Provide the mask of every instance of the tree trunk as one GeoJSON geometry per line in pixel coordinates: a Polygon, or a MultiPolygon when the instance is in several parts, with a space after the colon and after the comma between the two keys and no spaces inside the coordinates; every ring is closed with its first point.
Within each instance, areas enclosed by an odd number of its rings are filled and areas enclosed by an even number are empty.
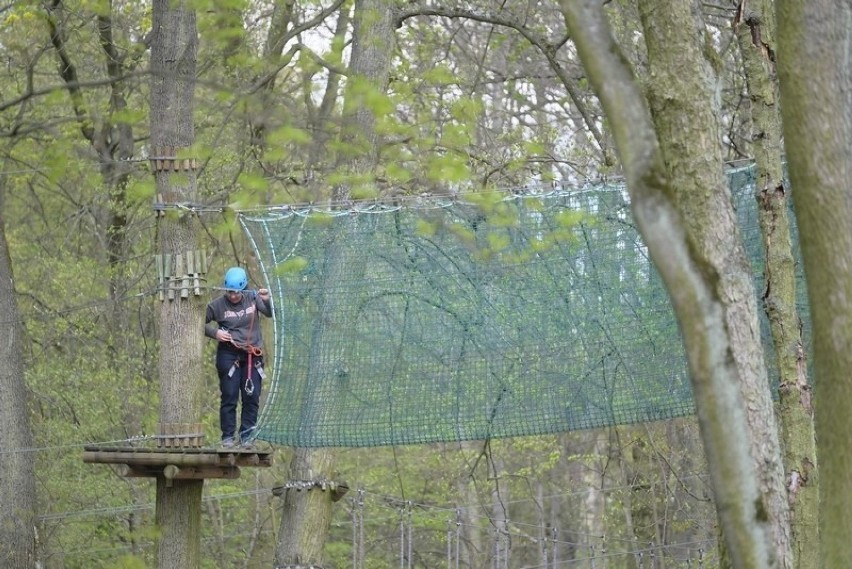
{"type": "Polygon", "coordinates": [[[852,431],[852,352],[849,348],[852,343],[852,201],[849,196],[852,173],[852,88],[852,6],[845,0],[778,0],[776,4],[778,28],[778,66],[784,138],[790,177],[794,192],[813,328],[816,436],[819,470],[821,567],[852,567],[852,515],[852,489],[850,439],[852,431]]]}
{"type": "MultiPolygon", "coordinates": [[[[486,536],[478,522],[478,513],[473,507],[459,507],[455,513],[459,518],[455,521],[461,525],[456,526],[459,536],[457,545],[458,552],[453,552],[453,556],[457,554],[460,566],[472,569],[487,569],[487,556],[486,536]]],[[[465,470],[456,482],[457,494],[457,502],[466,505],[479,503],[475,479],[469,471],[465,470]]],[[[464,453],[481,452],[481,444],[469,441],[459,443],[464,453]]]]}
{"type": "MultiPolygon", "coordinates": [[[[395,43],[393,21],[393,3],[389,0],[356,0],[352,49],[348,89],[345,95],[344,141],[353,154],[341,157],[338,167],[348,172],[367,175],[371,180],[378,159],[379,141],[375,126],[376,117],[367,102],[360,99],[364,94],[360,80],[380,94],[386,93],[395,43]]],[[[331,492],[288,490],[285,494],[275,561],[280,565],[295,564],[322,564],[324,547],[332,514],[331,492]]],[[[344,346],[329,339],[341,336],[344,324],[336,319],[341,311],[335,309],[340,301],[329,288],[325,288],[318,299],[319,313],[312,339],[311,359],[309,363],[308,380],[313,376],[332,373],[340,361],[345,361],[344,346]]],[[[298,448],[295,453],[289,472],[290,480],[312,480],[331,479],[334,475],[334,451],[330,449],[314,449],[298,448]]],[[[332,239],[324,268],[326,282],[336,282],[356,269],[348,265],[340,249],[346,241],[346,225],[332,239]]],[[[333,189],[332,199],[335,203],[347,199],[351,191],[351,185],[343,184],[333,189]]]]}
{"type": "Polygon", "coordinates": [[[602,540],[607,532],[606,525],[606,497],[605,493],[606,479],[604,475],[607,458],[612,453],[611,444],[606,432],[602,430],[592,430],[579,436],[588,457],[587,462],[580,473],[580,487],[586,489],[581,512],[578,517],[581,524],[581,534],[585,543],[588,547],[584,553],[580,553],[579,557],[591,557],[593,561],[587,566],[605,569],[608,565],[605,555],[597,565],[594,559],[597,553],[602,553],[602,540]]]}
{"type": "Polygon", "coordinates": [[[493,469],[492,476],[490,523],[493,527],[493,537],[492,562],[490,566],[494,569],[503,569],[511,566],[511,535],[509,529],[509,509],[510,500],[508,483],[502,478],[505,469],[501,459],[493,459],[489,463],[493,469]]]}
{"type": "MultiPolygon", "coordinates": [[[[331,520],[331,493],[316,489],[307,491],[290,488],[286,490],[283,496],[282,514],[275,557],[276,565],[317,565],[321,566],[324,558],[324,548],[331,520]]],[[[328,449],[311,449],[297,448],[289,468],[288,474],[290,481],[305,481],[330,476],[333,469],[334,453],[328,449]]]]}
{"type": "Polygon", "coordinates": [[[649,103],[672,187],[676,193],[676,206],[686,220],[688,237],[699,254],[718,276],[713,285],[722,303],[731,356],[737,369],[739,387],[750,429],[748,440],[762,502],[760,506],[767,514],[772,534],[775,561],[779,568],[792,569],[788,507],[783,480],[780,443],[761,340],[753,278],[739,232],[728,183],[723,171],[722,147],[719,141],[720,128],[710,86],[716,79],[703,54],[705,24],[694,0],[665,1],[643,0],[638,3],[644,30],[652,79],[648,87],[649,103]],[[664,8],[668,16],[664,19],[658,16],[664,8]]]}
{"type": "MultiPolygon", "coordinates": [[[[342,76],[332,70],[329,70],[321,102],[311,115],[312,119],[311,127],[315,133],[311,142],[306,163],[306,176],[311,179],[318,177],[316,173],[324,173],[330,165],[322,163],[327,150],[327,146],[332,128],[331,121],[332,113],[339,96],[339,87],[342,76]]],[[[335,29],[335,38],[332,45],[346,46],[344,40],[350,21],[350,14],[348,9],[342,9],[339,14],[335,29]]]]}
{"type": "Polygon", "coordinates": [[[643,436],[639,435],[632,442],[629,447],[617,449],[621,466],[625,496],[623,500],[626,534],[633,543],[634,550],[642,552],[641,563],[637,562],[638,554],[628,557],[628,566],[632,568],[650,566],[650,560],[645,560],[651,544],[656,543],[655,524],[653,516],[655,505],[652,496],[652,488],[655,483],[647,449],[648,443],[643,436]]]}
{"type": "MultiPolygon", "coordinates": [[[[194,143],[193,106],[197,38],[195,13],[186,1],[154,0],[153,9],[151,63],[151,157],[179,155],[194,143]]],[[[200,423],[202,386],[203,299],[189,291],[185,298],[177,291],[174,299],[161,302],[159,339],[160,343],[160,419],[162,423],[200,423]]],[[[159,530],[159,568],[193,569],[200,566],[200,523],[203,480],[174,481],[168,486],[162,476],[157,481],[156,520],[159,530]]],[[[171,255],[172,260],[198,250],[196,216],[179,214],[176,210],[167,210],[165,215],[159,218],[159,250],[162,255],[171,255]]],[[[197,202],[195,173],[190,161],[178,160],[173,168],[155,170],[156,191],[168,209],[168,204],[197,202]]],[[[184,268],[175,266],[172,274],[187,274],[184,268]]]]}
{"type": "Polygon", "coordinates": [[[34,454],[28,450],[34,446],[30,427],[23,355],[23,342],[24,328],[19,315],[10,256],[6,239],[4,209],[5,177],[0,176],[0,309],[7,323],[0,351],[4,364],[0,369],[0,541],[0,566],[27,568],[35,566],[35,514],[36,502],[35,489],[34,454]]]}
{"type": "MultiPolygon", "coordinates": [[[[633,216],[672,299],[684,341],[701,432],[726,544],[736,567],[760,568],[774,566],[771,528],[756,481],[755,467],[750,452],[749,427],[740,393],[741,363],[735,360],[728,307],[746,298],[728,297],[719,277],[728,266],[719,266],[717,258],[708,256],[694,232],[686,231],[685,218],[693,211],[679,209],[682,197],[669,177],[664,157],[646,101],[614,39],[600,3],[594,0],[562,0],[561,4],[569,31],[583,65],[610,121],[627,181],[633,216]]],[[[701,62],[691,41],[666,46],[673,56],[680,59],[679,75],[673,81],[691,75],[699,83],[701,62]]],[[[678,1],[666,4],[664,21],[694,30],[693,21],[675,23],[694,8],[692,2],[678,1]]],[[[716,152],[709,156],[692,155],[690,163],[704,170],[722,170],[716,152]]],[[[680,127],[689,132],[702,119],[683,112],[680,127]]],[[[726,230],[732,230],[731,211],[718,211],[726,230]]],[[[707,199],[720,188],[714,181],[697,198],[707,199]]],[[[707,134],[695,133],[717,139],[713,128],[707,134]]],[[[674,111],[680,111],[677,99],[671,101],[674,111]]],[[[697,94],[703,93],[707,85],[699,85],[697,94]]],[[[691,146],[678,151],[686,153],[691,146]]]]}
{"type": "Polygon", "coordinates": [[[790,509],[793,565],[799,569],[817,569],[819,561],[818,512],[819,504],[813,413],[810,388],[800,321],[796,306],[797,294],[795,263],[790,232],[788,189],[784,182],[782,140],[775,65],[776,46],[773,4],[770,0],[762,0],[756,4],[741,2],[734,24],[742,56],[752,111],[752,137],[757,177],[755,189],[765,255],[765,282],[763,290],[764,309],[769,320],[779,377],[779,420],[784,451],[783,455],[788,501],[790,509]]]}

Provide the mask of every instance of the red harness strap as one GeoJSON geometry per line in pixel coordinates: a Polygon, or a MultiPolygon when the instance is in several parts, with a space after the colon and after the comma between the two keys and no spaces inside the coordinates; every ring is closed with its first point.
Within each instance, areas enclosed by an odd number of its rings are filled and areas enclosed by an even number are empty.
{"type": "MultiPolygon", "coordinates": [[[[248,353],[247,364],[245,391],[248,395],[252,394],[254,390],[253,380],[252,379],[253,357],[261,357],[264,351],[260,348],[247,343],[243,344],[232,340],[231,344],[237,348],[248,353]]],[[[255,302],[255,310],[252,312],[249,327],[249,333],[248,337],[251,338],[255,323],[255,315],[257,311],[256,299],[255,302]]]]}

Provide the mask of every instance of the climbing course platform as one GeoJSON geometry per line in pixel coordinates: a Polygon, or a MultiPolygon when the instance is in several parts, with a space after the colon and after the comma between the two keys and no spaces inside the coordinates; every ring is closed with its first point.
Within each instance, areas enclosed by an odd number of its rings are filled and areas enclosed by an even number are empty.
{"type": "Polygon", "coordinates": [[[201,425],[194,425],[185,430],[172,424],[161,426],[161,433],[169,432],[153,437],[158,446],[143,444],[128,444],[124,446],[92,444],[84,447],[83,461],[87,463],[111,464],[122,477],[163,477],[169,482],[173,480],[206,479],[239,479],[241,467],[272,467],[272,446],[262,443],[249,447],[204,447],[202,435],[187,435],[179,433],[199,433],[201,425]]]}

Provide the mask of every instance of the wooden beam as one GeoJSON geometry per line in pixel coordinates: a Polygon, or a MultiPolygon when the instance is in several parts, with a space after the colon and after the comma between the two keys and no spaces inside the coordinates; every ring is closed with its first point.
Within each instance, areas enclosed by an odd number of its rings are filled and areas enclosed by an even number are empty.
{"type": "Polygon", "coordinates": [[[173,465],[167,465],[163,470],[163,475],[168,479],[205,479],[209,478],[226,479],[236,479],[240,477],[240,467],[221,466],[183,467],[179,468],[173,465]]]}
{"type": "Polygon", "coordinates": [[[162,476],[170,480],[201,479],[238,479],[241,474],[239,467],[218,466],[185,467],[179,468],[173,465],[168,465],[164,467],[142,466],[133,466],[125,464],[114,465],[115,470],[120,476],[128,478],[138,478],[142,477],[151,478],[162,476]]]}
{"type": "Polygon", "coordinates": [[[184,453],[177,452],[165,453],[121,452],[99,451],[84,451],[83,461],[88,463],[163,466],[170,464],[181,466],[219,465],[221,463],[218,454],[184,453]]]}
{"type": "Polygon", "coordinates": [[[86,448],[83,455],[83,461],[88,463],[111,464],[124,464],[136,469],[159,468],[161,472],[168,465],[172,465],[178,468],[223,467],[268,467],[272,465],[272,453],[255,451],[247,449],[168,449],[131,449],[109,448],[86,448]]]}

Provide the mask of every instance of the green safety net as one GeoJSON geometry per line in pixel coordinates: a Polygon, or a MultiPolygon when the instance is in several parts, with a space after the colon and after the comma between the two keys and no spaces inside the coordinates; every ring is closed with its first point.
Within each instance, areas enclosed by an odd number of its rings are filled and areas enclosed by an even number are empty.
{"type": "MultiPolygon", "coordinates": [[[[659,420],[693,414],[694,406],[681,339],[668,296],[631,218],[627,194],[622,183],[603,183],[581,187],[526,188],[517,192],[469,194],[453,200],[427,197],[394,203],[354,204],[344,210],[282,207],[240,213],[240,221],[253,244],[275,302],[273,359],[257,433],[259,439],[295,447],[357,447],[471,440],[552,433],[659,420]]],[[[754,264],[757,287],[762,280],[762,250],[755,203],[753,169],[745,167],[728,173],[745,246],[754,264]]],[[[770,368],[772,353],[765,321],[763,325],[770,368]]]]}

